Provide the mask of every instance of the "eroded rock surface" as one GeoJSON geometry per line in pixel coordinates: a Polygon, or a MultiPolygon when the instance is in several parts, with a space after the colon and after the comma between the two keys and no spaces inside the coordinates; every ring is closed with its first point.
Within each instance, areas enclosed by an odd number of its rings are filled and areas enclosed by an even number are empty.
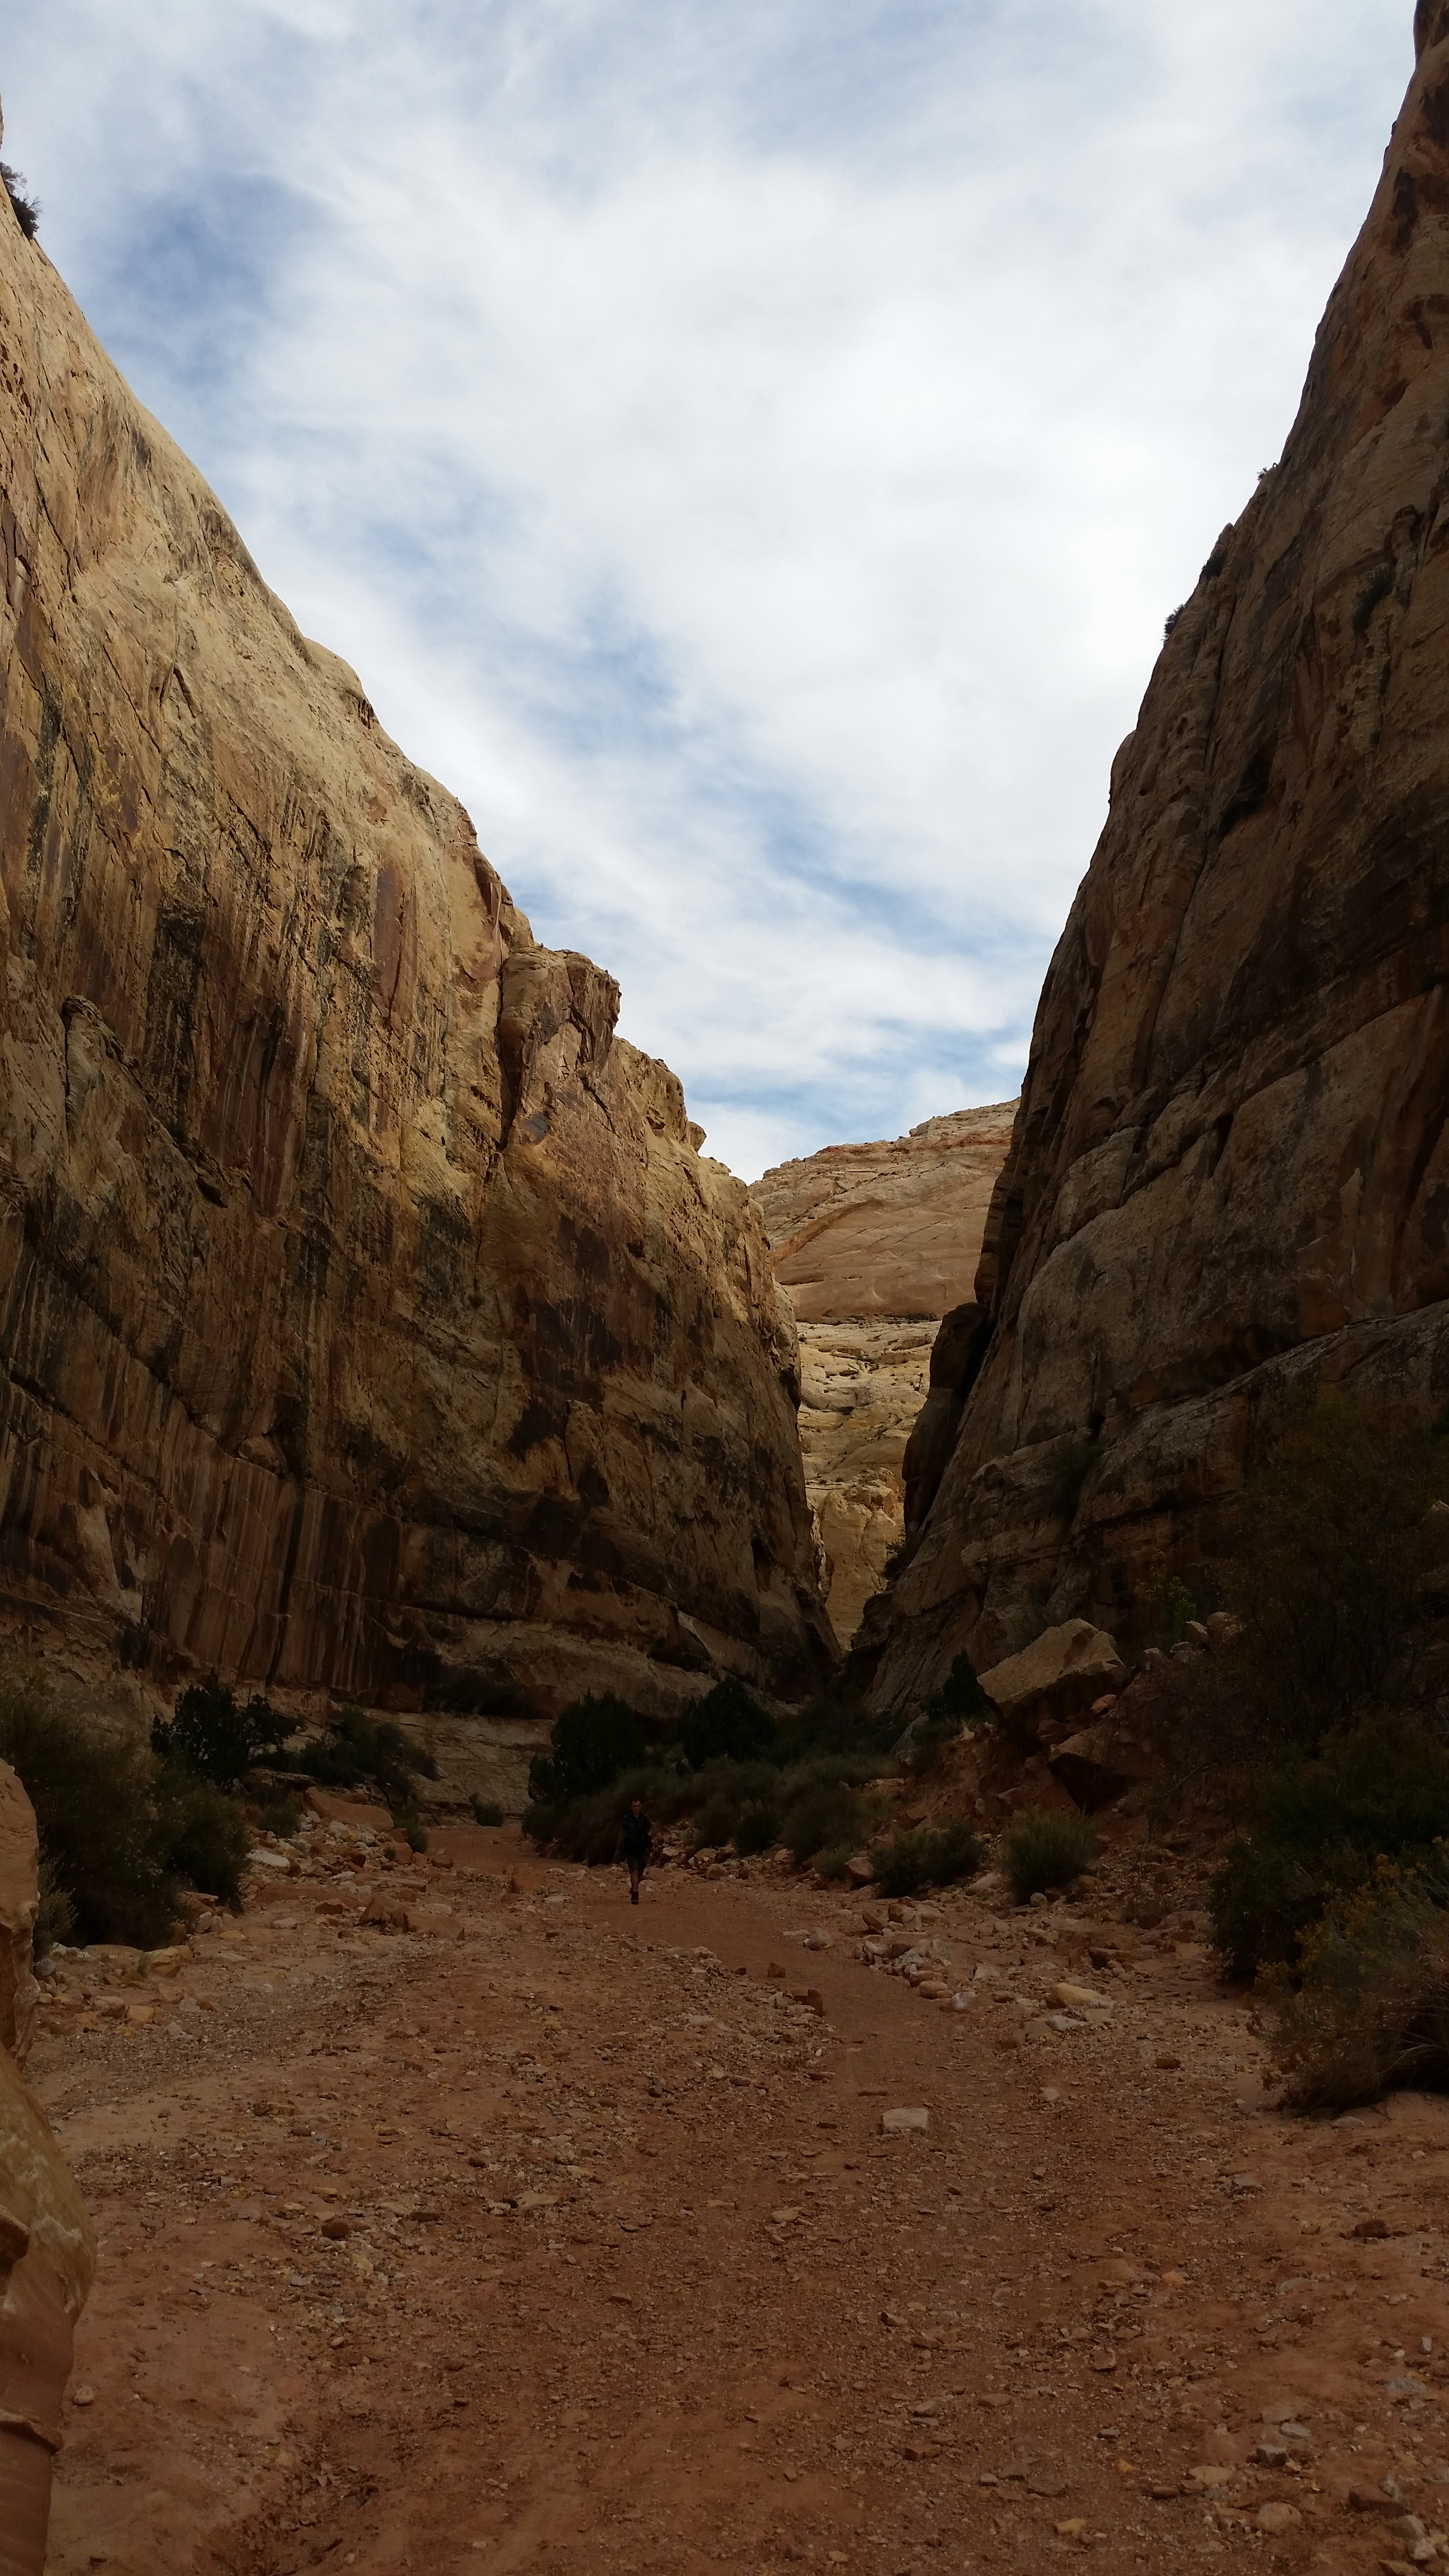
{"type": "Polygon", "coordinates": [[[1114,761],[1110,816],[1048,973],[1011,1152],[996,1190],[975,1294],[990,1324],[940,1487],[909,1571],[867,1620],[874,1689],[885,1705],[904,1704],[968,1646],[978,1666],[1002,1655],[1025,1603],[1117,1628],[1149,1566],[1196,1549],[1202,1509],[1238,1480],[1294,1383],[1334,1381],[1428,1412],[1449,1390],[1449,730],[1444,719],[1449,560],[1449,13],[1439,0],[1417,13],[1418,64],[1366,225],[1328,304],[1284,457],[1210,549],[1197,587],[1172,624],[1136,726],[1114,761]]]}
{"type": "Polygon", "coordinates": [[[396,1707],[546,1717],[582,1687],[614,1687],[662,1717],[713,1668],[734,1668],[782,1695],[807,1689],[829,1662],[795,1430],[796,1343],[745,1188],[696,1149],[677,1078],[615,1036],[618,987],[584,956],[539,949],[455,800],[384,735],[355,673],[299,633],[200,477],[121,382],[49,264],[0,203],[0,658],[0,955],[7,1001],[0,1065],[0,1514],[7,1608],[98,1671],[122,1661],[164,1683],[197,1668],[396,1707]]]}
{"type": "Polygon", "coordinates": [[[937,1323],[974,1280],[991,1191],[1009,1142],[1014,1103],[941,1115],[893,1141],[841,1146],[772,1169],[750,1188],[768,1233],[775,1270],[796,1310],[802,1369],[800,1436],[809,1495],[827,1565],[828,1606],[837,1637],[848,1644],[910,1517],[906,1443],[922,1410],[937,1323]]]}
{"type": "Polygon", "coordinates": [[[38,1838],[34,1810],[13,1768],[0,1760],[0,2049],[22,2064],[30,2045],[37,1991],[31,1954],[38,1903],[38,1838]]]}
{"type": "Polygon", "coordinates": [[[96,2243],[83,2203],[44,2116],[19,2074],[33,2031],[36,1988],[32,1970],[32,1935],[38,1903],[37,1840],[33,1809],[12,1769],[0,1762],[0,2576],[40,2576],[45,2564],[53,2455],[61,2448],[61,2403],[71,2368],[73,2329],[95,2273],[96,2243]]]}

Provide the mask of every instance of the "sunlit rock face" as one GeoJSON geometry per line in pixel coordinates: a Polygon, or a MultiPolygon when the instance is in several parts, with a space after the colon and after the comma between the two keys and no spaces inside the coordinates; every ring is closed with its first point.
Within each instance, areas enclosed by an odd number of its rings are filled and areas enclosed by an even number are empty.
{"type": "Polygon", "coordinates": [[[0,1535],[5,1616],[82,1666],[126,1663],[161,1684],[198,1669],[405,1708],[547,1716],[580,1688],[616,1687],[662,1718],[713,1669],[732,1668],[784,1696],[809,1689],[830,1662],[795,1427],[796,1343],[745,1188],[696,1150],[675,1076],[615,1036],[618,987],[585,957],[538,948],[455,800],[386,738],[353,671],[299,634],[199,475],[129,394],[47,261],[0,204],[0,504],[4,693],[0,730],[0,961],[0,1535]]]}
{"type": "Polygon", "coordinates": [[[774,1269],[796,1312],[802,1367],[800,1430],[809,1497],[817,1518],[832,1622],[843,1644],[852,1638],[908,1520],[906,1446],[927,1394],[931,1348],[941,1316],[971,1291],[994,1185],[1010,1138],[1015,1103],[938,1115],[895,1140],[834,1146],[766,1172],[750,1191],[769,1234],[774,1269]]]}
{"type": "Polygon", "coordinates": [[[960,1647],[989,1664],[1009,1648],[1023,1618],[1086,1616],[1115,1631],[1145,1566],[1196,1547],[1203,1508],[1237,1481],[1297,1380],[1334,1380],[1425,1412],[1449,1397],[1449,448],[1449,9],[1418,11],[1418,63],[1364,231],[1329,302],[1283,459],[1216,542],[1165,643],[1136,727],[1114,761],[1109,819],[1046,978],[1012,1149],[997,1190],[976,1292],[990,1324],[918,1554],[867,1624],[866,1678],[888,1705],[934,1682],[960,1647]]]}

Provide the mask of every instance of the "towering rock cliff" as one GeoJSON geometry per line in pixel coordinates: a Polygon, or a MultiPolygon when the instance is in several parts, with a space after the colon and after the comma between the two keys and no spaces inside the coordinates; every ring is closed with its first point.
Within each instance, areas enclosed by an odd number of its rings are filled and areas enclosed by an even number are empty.
{"type": "Polygon", "coordinates": [[[162,1684],[207,1665],[284,1691],[332,1690],[390,1706],[548,1715],[581,1687],[614,1686],[662,1716],[714,1666],[787,1694],[807,1688],[829,1659],[795,1429],[796,1343],[745,1188],[695,1150],[675,1076],[616,1037],[617,986],[585,957],[538,948],[455,801],[385,737],[354,673],[298,632],[204,483],[117,377],[49,264],[0,199],[0,893],[0,1612],[97,1669],[121,1659],[162,1684]]]}
{"type": "Polygon", "coordinates": [[[1015,1103],[938,1115],[893,1141],[833,1146],[767,1171],[750,1189],[769,1236],[775,1272],[796,1312],[802,1359],[800,1436],[809,1495],[825,1555],[830,1617],[841,1643],[849,1642],[909,1519],[907,1444],[927,1391],[928,1360],[939,1319],[971,1289],[994,1185],[1011,1136],[1015,1103]]]}
{"type": "Polygon", "coordinates": [[[1146,1562],[1192,1553],[1204,1505],[1234,1483],[1295,1382],[1335,1380],[1426,1411],[1449,1397],[1449,59],[1449,0],[1420,0],[1414,76],[1365,228],[1329,301],[1285,454],[1216,545],[1171,629],[1133,732],[1114,761],[1110,816],[1048,972],[1013,1146],[993,1202],[977,1290],[990,1324],[946,1472],[909,1571],[867,1622],[872,1689],[892,1705],[934,1681],[959,1646],[987,1664],[1006,1647],[1024,1606],[1116,1623],[1146,1562]]]}

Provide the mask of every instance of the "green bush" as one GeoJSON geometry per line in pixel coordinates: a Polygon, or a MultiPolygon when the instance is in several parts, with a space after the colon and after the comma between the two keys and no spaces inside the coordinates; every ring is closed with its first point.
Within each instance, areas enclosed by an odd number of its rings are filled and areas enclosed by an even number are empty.
{"type": "Polygon", "coordinates": [[[429,1839],[427,1830],[422,1824],[416,1810],[404,1811],[401,1820],[401,1829],[408,1847],[413,1853],[426,1853],[429,1839]]]}
{"type": "Polygon", "coordinates": [[[1031,1895],[1066,1885],[1091,1864],[1099,1849],[1097,1833],[1087,1818],[1063,1808],[1028,1811],[1015,1819],[1002,1839],[1002,1856],[1008,1879],[1018,1903],[1028,1901],[1031,1895]]]}
{"type": "Polygon", "coordinates": [[[342,1709],[336,1728],[302,1750],[296,1765],[323,1786],[342,1788],[375,1787],[396,1823],[405,1827],[408,1819],[416,1816],[416,1777],[436,1778],[438,1766],[429,1751],[409,1739],[396,1721],[375,1719],[354,1703],[342,1709]]]}
{"type": "Polygon", "coordinates": [[[234,1787],[250,1769],[277,1756],[297,1731],[291,1721],[280,1716],[263,1696],[255,1694],[240,1708],[233,1693],[213,1672],[202,1682],[192,1684],[180,1695],[172,1721],[155,1720],[151,1732],[152,1749],[163,1764],[182,1763],[200,1777],[223,1787],[234,1787]]]}
{"type": "Polygon", "coordinates": [[[637,1796],[656,1826],[689,1809],[696,1793],[685,1791],[685,1803],[681,1804],[678,1775],[645,1765],[629,1771],[608,1786],[559,1808],[533,1803],[523,1815],[523,1831],[532,1838],[555,1848],[570,1858],[592,1866],[611,1863],[618,1857],[621,1822],[625,1809],[637,1796]]]}
{"type": "Polygon", "coordinates": [[[1304,1939],[1297,1976],[1280,1966],[1265,1979],[1264,2008],[1290,2103],[1299,2110],[1339,2110],[1374,2099],[1393,2086],[1449,2090],[1449,1848],[1442,1844],[1413,1868],[1382,1859],[1353,1894],[1331,1902],[1322,1920],[1304,1939]]]}
{"type": "Polygon", "coordinates": [[[875,1884],[883,1895],[893,1898],[907,1897],[931,1886],[946,1885],[975,1874],[981,1865],[982,1847],[978,1837],[963,1819],[951,1818],[941,1828],[902,1832],[876,1852],[875,1884]]]}
{"type": "Polygon", "coordinates": [[[818,1879],[827,1884],[842,1880],[848,1875],[848,1866],[855,1846],[842,1843],[818,1852],[815,1857],[813,1865],[818,1879]]]}
{"type": "Polygon", "coordinates": [[[299,1831],[303,1812],[300,1800],[291,1794],[274,1798],[258,1809],[258,1821],[260,1829],[282,1839],[289,1839],[299,1831]]]}
{"type": "Polygon", "coordinates": [[[1300,1941],[1332,1900],[1344,1897],[1371,1877],[1377,1859],[1422,1855],[1449,1830],[1449,1751],[1415,1719],[1399,1716],[1366,1721],[1327,1738],[1312,1758],[1294,1750],[1261,1776],[1256,1788],[1251,1833],[1236,1840],[1212,1884],[1210,1901],[1216,1942],[1233,1976],[1251,1977],[1266,1965],[1295,1959],[1300,1941]]]}
{"type": "Polygon", "coordinates": [[[756,1856],[774,1847],[780,1840],[780,1821],[777,1807],[768,1800],[757,1800],[745,1804],[736,1815],[731,1835],[736,1849],[743,1858],[756,1856]]]}
{"type": "Polygon", "coordinates": [[[959,1736],[964,1725],[974,1719],[993,1720],[996,1712],[984,1693],[968,1653],[957,1653],[945,1681],[926,1701],[920,1720],[912,1730],[904,1758],[905,1767],[912,1776],[922,1776],[940,1767],[946,1748],[959,1736]]]}
{"type": "Polygon", "coordinates": [[[1415,1657],[1435,1618],[1434,1541],[1424,1525],[1428,1506],[1449,1489],[1449,1443],[1440,1430],[1403,1429],[1342,1395],[1326,1394],[1294,1409],[1273,1464],[1252,1478],[1223,1521],[1212,1576],[1243,1627],[1231,1656],[1214,1660],[1201,1679],[1222,1746],[1253,1766],[1295,1746],[1307,1753],[1373,1710],[1402,1700],[1413,1684],[1415,1657]]]}
{"type": "Polygon", "coordinates": [[[240,1904],[243,1869],[251,1842],[241,1801],[180,1765],[169,1765],[159,1770],[154,1791],[157,1818],[167,1871],[234,1908],[240,1904]]]}
{"type": "Polygon", "coordinates": [[[501,1827],[504,1822],[504,1812],[501,1804],[495,1801],[487,1801],[475,1794],[470,1802],[475,1822],[481,1827],[501,1827]]]}
{"type": "Polygon", "coordinates": [[[679,1741],[686,1759],[696,1771],[719,1759],[742,1763],[754,1761],[768,1752],[776,1740],[776,1721],[754,1700],[737,1676],[727,1676],[691,1705],[680,1722],[679,1741]]]}
{"type": "Polygon", "coordinates": [[[559,1811],[606,1788],[625,1771],[646,1761],[647,1731],[640,1715],[617,1694],[590,1694],[566,1707],[553,1723],[549,1753],[535,1756],[530,1766],[528,1787],[532,1806],[559,1811]]]}
{"type": "Polygon", "coordinates": [[[68,1902],[81,1941],[120,1941],[151,1948],[167,1940],[183,1879],[235,1904],[248,1835],[240,1803],[179,1765],[164,1766],[140,1743],[103,1736],[53,1707],[43,1682],[31,1681],[0,1690],[0,1756],[14,1766],[35,1808],[52,1922],[68,1902]]]}
{"type": "Polygon", "coordinates": [[[32,1937],[35,1960],[43,1959],[57,1944],[68,1942],[78,1920],[75,1903],[59,1877],[54,1860],[48,1852],[42,1852],[39,1859],[38,1880],[38,1906],[32,1937]]]}

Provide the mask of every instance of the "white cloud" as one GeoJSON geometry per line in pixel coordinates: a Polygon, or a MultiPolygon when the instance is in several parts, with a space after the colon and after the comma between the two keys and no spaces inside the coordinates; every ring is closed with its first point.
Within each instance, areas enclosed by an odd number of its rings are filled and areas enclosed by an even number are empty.
{"type": "Polygon", "coordinates": [[[594,950],[624,983],[626,1032],[677,1065],[714,1148],[746,1170],[836,1136],[893,1133],[931,1110],[1013,1086],[1043,965],[1101,820],[1110,752],[1130,724],[1169,609],[1286,434],[1318,312],[1367,202],[1410,58],[1407,0],[1222,0],[1184,12],[1132,0],[966,7],[929,0],[738,0],[728,13],[695,0],[462,0],[154,1],[143,26],[88,0],[21,0],[6,85],[9,143],[48,205],[44,237],[134,382],[212,476],[301,623],[355,661],[391,730],[458,791],[542,935],[594,950]]]}

